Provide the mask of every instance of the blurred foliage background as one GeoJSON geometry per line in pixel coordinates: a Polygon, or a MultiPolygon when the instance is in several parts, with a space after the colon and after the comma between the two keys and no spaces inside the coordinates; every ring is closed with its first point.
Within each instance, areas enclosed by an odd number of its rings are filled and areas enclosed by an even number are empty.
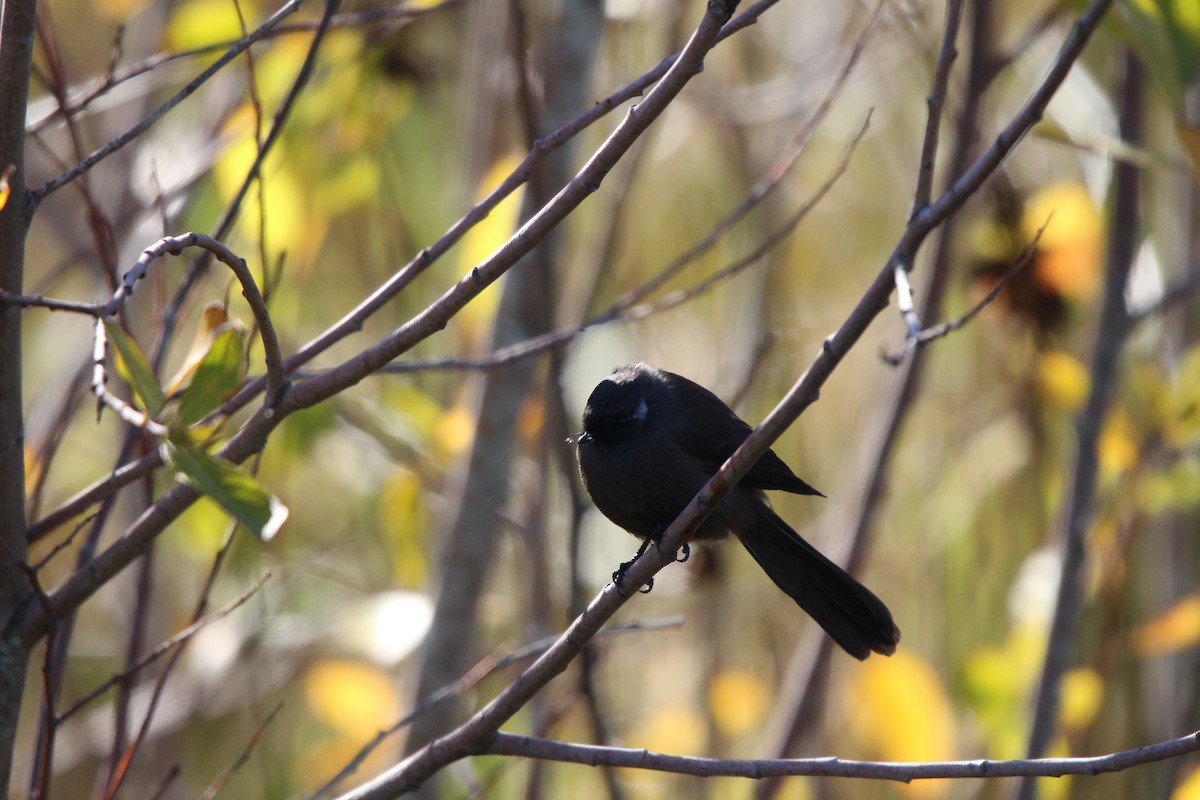
{"type": "MultiPolygon", "coordinates": [[[[220,506],[202,499],[131,569],[84,606],[70,642],[59,711],[190,623],[219,549],[231,545],[206,595],[215,609],[271,576],[243,606],[202,628],[170,671],[123,795],[197,797],[228,769],[227,797],[293,798],[316,792],[386,728],[476,664],[493,668],[426,719],[457,720],[517,675],[504,656],[560,630],[637,545],[573,495],[573,454],[566,443],[592,387],[616,365],[642,359],[703,382],[755,422],[785,393],[883,265],[908,217],[944,7],[937,2],[793,0],[718,47],[700,75],[547,249],[550,273],[520,290],[548,311],[551,329],[571,328],[659,273],[741,202],[809,122],[819,120],[797,162],[771,195],[645,302],[695,287],[753,249],[832,179],[832,185],[790,236],[729,278],[664,311],[591,327],[550,355],[534,355],[509,425],[480,425],[483,386],[510,373],[441,365],[383,373],[284,423],[256,466],[259,481],[291,509],[288,522],[269,544],[235,532],[220,506]],[[496,452],[503,491],[470,500],[493,527],[457,530],[469,465],[496,452]],[[449,537],[487,534],[483,562],[443,557],[449,537]],[[443,592],[453,572],[476,588],[479,600],[452,614],[443,592]],[[435,630],[451,640],[456,660],[435,663],[423,648],[435,630]],[[821,100],[844,78],[826,113],[821,100]]],[[[1200,577],[1200,357],[1194,296],[1155,306],[1198,262],[1194,111],[1200,18],[1188,0],[1131,0],[1111,16],[1032,134],[946,230],[951,267],[943,317],[966,313],[1044,225],[1036,258],[976,320],[931,346],[920,390],[908,409],[860,576],[890,605],[904,634],[897,656],[860,663],[835,653],[819,711],[793,754],[904,761],[1022,756],[1058,578],[1061,519],[1073,461],[1075,420],[1088,393],[1116,159],[1139,165],[1143,207],[1138,246],[1129,304],[1150,310],[1129,339],[1103,437],[1079,635],[1051,753],[1084,755],[1132,747],[1196,729],[1200,577]],[[1146,142],[1120,142],[1114,104],[1116,66],[1127,47],[1147,63],[1146,142]]],[[[395,9],[366,0],[346,5],[319,51],[314,71],[224,242],[248,261],[264,288],[287,354],[325,330],[431,242],[519,163],[529,144],[518,93],[525,72],[536,99],[574,79],[583,104],[544,117],[562,124],[678,49],[702,7],[687,0],[612,0],[593,10],[590,71],[555,70],[547,57],[574,12],[568,4],[449,0],[395,9]]],[[[615,623],[652,625],[599,637],[584,660],[514,720],[511,730],[683,754],[757,758],[776,754],[805,657],[821,634],[733,544],[661,572],[652,593],[629,602],[615,623]]],[[[28,246],[27,291],[92,302],[112,293],[105,279],[165,233],[211,230],[237,191],[308,51],[319,10],[313,2],[130,144],[42,204],[28,246]]],[[[141,118],[277,8],[260,0],[44,0],[30,116],[29,185],[37,186],[141,118]],[[165,53],[173,57],[106,91],[63,124],[53,86],[83,87],[165,53]]],[[[903,347],[900,319],[885,312],[775,451],[829,498],[774,497],[782,516],[839,559],[900,371],[879,357],[903,347]]],[[[37,310],[25,312],[27,455],[32,521],[113,469],[126,429],[112,413],[98,420],[87,394],[91,321],[37,310]]],[[[459,766],[427,791],[438,797],[750,797],[766,790],[751,783],[483,758],[459,766]]],[[[1071,22],[1076,3],[983,3],[996,73],[979,112],[979,153],[1041,78],[1071,22]]],[[[53,797],[90,797],[145,716],[164,658],[73,714],[58,730],[53,797]]],[[[512,196],[353,335],[304,369],[329,367],[414,316],[510,236],[532,200],[529,187],[512,196]]],[[[1200,797],[1200,775],[1188,759],[1098,778],[1041,781],[1041,797],[1200,797]]],[[[514,271],[406,357],[407,361],[486,357],[508,312],[500,300],[514,271]]],[[[883,784],[794,778],[770,789],[778,797],[1003,797],[1005,782],[883,784]]],[[[160,374],[170,376],[187,360],[206,305],[215,301],[249,329],[253,320],[225,270],[208,269],[189,297],[160,374]]],[[[188,257],[161,262],[128,306],[128,329],[149,350],[188,257]]],[[[33,546],[48,587],[72,572],[79,543],[67,524],[33,546]]],[[[42,696],[31,680],[12,796],[26,796],[42,696]]],[[[115,538],[170,475],[128,488],[104,527],[115,538]]],[[[408,729],[383,740],[339,786],[346,788],[399,758],[408,729]]],[[[562,176],[569,177],[620,119],[620,107],[576,138],[562,176]]],[[[958,71],[951,84],[947,131],[971,89],[958,71]]],[[[249,336],[248,370],[261,372],[261,347],[249,336]]],[[[913,272],[919,300],[928,263],[913,272]]]]}

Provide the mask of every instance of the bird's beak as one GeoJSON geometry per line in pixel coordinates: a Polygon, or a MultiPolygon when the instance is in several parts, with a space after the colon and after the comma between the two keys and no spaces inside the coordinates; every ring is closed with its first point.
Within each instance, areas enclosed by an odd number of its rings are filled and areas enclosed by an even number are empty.
{"type": "Polygon", "coordinates": [[[592,435],[586,431],[585,431],[567,439],[568,443],[580,444],[593,441],[592,435]]]}

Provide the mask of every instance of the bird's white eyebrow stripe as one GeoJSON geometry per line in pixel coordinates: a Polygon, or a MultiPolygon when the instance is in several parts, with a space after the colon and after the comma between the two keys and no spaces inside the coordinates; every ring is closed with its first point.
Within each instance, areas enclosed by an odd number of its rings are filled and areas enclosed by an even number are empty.
{"type": "Polygon", "coordinates": [[[648,412],[648,407],[644,397],[639,399],[639,403],[634,413],[633,418],[639,421],[643,421],[646,419],[648,412]]]}

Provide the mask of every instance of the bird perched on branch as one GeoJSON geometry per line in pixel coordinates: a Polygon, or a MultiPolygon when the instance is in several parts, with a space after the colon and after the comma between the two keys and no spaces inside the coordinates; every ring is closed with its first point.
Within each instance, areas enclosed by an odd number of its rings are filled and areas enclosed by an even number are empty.
{"type": "MultiPolygon", "coordinates": [[[[583,414],[583,432],[575,438],[582,481],[600,512],[644,543],[654,542],[749,435],[752,429],[715,395],[691,380],[643,363],[620,367],[594,388],[583,414]]],[[[849,654],[864,660],[872,651],[891,656],[901,636],[887,607],[874,594],[804,540],[772,510],[763,491],[780,490],[805,495],[821,494],[798,477],[772,450],[767,452],[699,527],[692,538],[703,541],[735,535],[770,578],[803,609],[849,654]]]]}

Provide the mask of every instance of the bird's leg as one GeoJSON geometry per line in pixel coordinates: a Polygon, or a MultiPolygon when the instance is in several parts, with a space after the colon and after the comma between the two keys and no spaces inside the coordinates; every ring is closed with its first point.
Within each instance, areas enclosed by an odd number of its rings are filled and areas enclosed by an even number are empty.
{"type": "MultiPolygon", "coordinates": [[[[628,569],[637,559],[643,555],[653,538],[644,539],[634,557],[630,560],[622,563],[617,570],[612,575],[612,579],[616,589],[624,594],[621,585],[628,569]]],[[[654,580],[652,576],[643,588],[639,589],[639,593],[648,593],[653,589],[654,580]]]]}
{"type": "MultiPolygon", "coordinates": [[[[655,530],[651,538],[654,542],[656,549],[661,549],[661,540],[666,531],[668,526],[660,524],[655,530]]],[[[684,542],[681,548],[681,557],[675,557],[675,563],[685,563],[690,557],[690,543],[684,542]]]]}

